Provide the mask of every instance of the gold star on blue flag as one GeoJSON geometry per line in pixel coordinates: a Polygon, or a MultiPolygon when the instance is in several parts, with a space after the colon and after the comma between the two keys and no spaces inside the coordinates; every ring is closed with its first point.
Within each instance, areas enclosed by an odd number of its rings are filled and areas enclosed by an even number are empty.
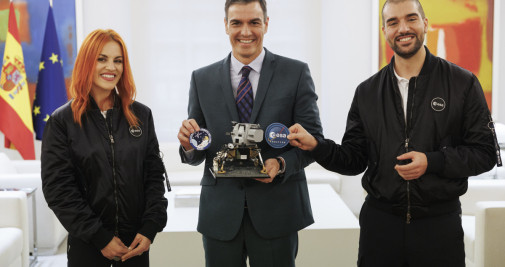
{"type": "Polygon", "coordinates": [[[34,129],[36,133],[36,139],[41,140],[42,138],[44,128],[46,123],[53,111],[65,103],[67,100],[66,90],[62,65],[53,63],[59,62],[58,57],[60,52],[55,24],[52,9],[50,6],[49,8],[41,57],[41,62],[48,60],[51,60],[53,64],[45,64],[41,63],[42,68],[39,67],[39,72],[36,90],[36,98],[33,105],[36,108],[33,113],[33,117],[34,129]],[[41,116],[38,114],[46,114],[46,116],[41,116]]]}
{"type": "Polygon", "coordinates": [[[54,64],[59,61],[58,59],[58,55],[53,53],[52,54],[49,58],[49,60],[51,60],[53,64],[54,64]]]}
{"type": "Polygon", "coordinates": [[[33,115],[34,117],[38,115],[39,113],[40,115],[40,107],[38,106],[34,106],[33,115]]]}

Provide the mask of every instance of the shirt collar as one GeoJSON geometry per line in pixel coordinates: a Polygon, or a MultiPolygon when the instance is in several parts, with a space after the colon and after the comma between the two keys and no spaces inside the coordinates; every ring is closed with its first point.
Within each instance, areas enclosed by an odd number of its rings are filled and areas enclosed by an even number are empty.
{"type": "Polygon", "coordinates": [[[395,69],[394,68],[393,66],[394,73],[399,82],[404,82],[402,83],[407,82],[408,84],[409,80],[398,75],[395,69]]]}
{"type": "MultiPolygon", "coordinates": [[[[265,50],[263,47],[262,51],[248,66],[252,68],[252,70],[258,73],[260,73],[264,59],[266,52],[265,54],[265,50]]],[[[233,74],[239,75],[241,70],[246,65],[244,64],[234,57],[233,52],[231,55],[231,69],[233,74]]]]}

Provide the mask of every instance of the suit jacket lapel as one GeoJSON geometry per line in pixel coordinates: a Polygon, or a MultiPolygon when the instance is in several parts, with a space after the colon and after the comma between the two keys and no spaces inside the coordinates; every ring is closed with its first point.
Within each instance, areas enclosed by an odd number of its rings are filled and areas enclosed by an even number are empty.
{"type": "MultiPolygon", "coordinates": [[[[221,66],[220,73],[222,93],[226,107],[227,106],[230,113],[233,121],[239,122],[239,117],[235,102],[235,99],[233,94],[233,90],[231,86],[230,67],[230,62],[231,52],[228,57],[223,60],[223,64],[221,66]]],[[[216,105],[220,105],[217,102],[216,105]]]]}
{"type": "Polygon", "coordinates": [[[265,99],[267,91],[268,91],[270,82],[273,75],[275,64],[275,56],[271,53],[265,48],[265,56],[262,67],[258,84],[256,95],[254,101],[253,108],[250,120],[251,123],[255,123],[263,102],[265,99]]]}

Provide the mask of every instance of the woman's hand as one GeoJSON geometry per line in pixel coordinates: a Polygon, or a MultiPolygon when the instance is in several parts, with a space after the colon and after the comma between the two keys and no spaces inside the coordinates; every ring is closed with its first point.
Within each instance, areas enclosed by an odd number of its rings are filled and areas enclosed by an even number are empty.
{"type": "Polygon", "coordinates": [[[146,237],[138,233],[128,248],[129,252],[122,256],[121,259],[123,262],[132,257],[142,255],[142,253],[149,250],[151,243],[151,241],[146,237]]]}
{"type": "Polygon", "coordinates": [[[107,258],[111,260],[113,260],[116,256],[118,260],[119,259],[130,251],[128,249],[118,237],[114,236],[112,240],[110,241],[106,247],[101,250],[102,255],[107,258]]]}

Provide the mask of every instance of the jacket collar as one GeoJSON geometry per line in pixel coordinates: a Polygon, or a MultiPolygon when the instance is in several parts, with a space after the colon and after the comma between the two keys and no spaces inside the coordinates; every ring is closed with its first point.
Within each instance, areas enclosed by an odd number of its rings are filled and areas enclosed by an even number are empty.
{"type": "Polygon", "coordinates": [[[238,122],[239,118],[237,109],[235,105],[235,100],[231,84],[230,68],[231,60],[231,52],[223,61],[220,67],[220,76],[222,93],[223,97],[230,114],[231,114],[232,120],[238,122]]]}
{"type": "MultiPolygon", "coordinates": [[[[259,113],[262,104],[265,99],[266,94],[269,88],[269,86],[275,67],[275,55],[269,51],[264,47],[265,53],[265,57],[262,65],[258,87],[254,101],[253,108],[250,120],[251,123],[255,123],[255,121],[259,113]]],[[[231,59],[231,53],[222,61],[220,73],[222,84],[221,84],[224,100],[226,104],[231,115],[233,121],[239,121],[239,118],[231,85],[230,69],[231,59]]]]}
{"type": "MultiPolygon", "coordinates": [[[[433,55],[425,45],[424,47],[426,51],[426,54],[424,63],[419,75],[417,76],[426,76],[430,74],[434,67],[436,63],[436,56],[433,55]]],[[[393,56],[389,65],[388,66],[388,70],[393,77],[394,77],[394,68],[395,56],[393,56]]]]}
{"type": "MultiPolygon", "coordinates": [[[[103,116],[96,102],[93,97],[89,95],[90,99],[89,108],[88,112],[89,116],[95,125],[97,125],[101,130],[101,132],[106,139],[109,139],[107,127],[103,123],[103,116]]],[[[115,131],[117,129],[121,119],[121,100],[119,96],[114,92],[114,101],[113,108],[107,111],[107,119],[111,119],[108,123],[112,122],[112,131],[115,131]]]]}
{"type": "Polygon", "coordinates": [[[253,108],[250,120],[251,123],[255,123],[262,105],[265,99],[267,93],[269,89],[270,82],[272,78],[274,72],[275,66],[275,55],[265,48],[265,57],[263,61],[261,72],[255,99],[254,100],[253,108]]]}
{"type": "MultiPolygon", "coordinates": [[[[114,101],[113,105],[113,109],[117,109],[120,108],[121,104],[121,100],[119,96],[114,92],[113,95],[114,93],[113,97],[114,101]]],[[[90,93],[89,97],[90,101],[88,105],[90,110],[99,110],[99,108],[96,102],[90,93]]]]}

